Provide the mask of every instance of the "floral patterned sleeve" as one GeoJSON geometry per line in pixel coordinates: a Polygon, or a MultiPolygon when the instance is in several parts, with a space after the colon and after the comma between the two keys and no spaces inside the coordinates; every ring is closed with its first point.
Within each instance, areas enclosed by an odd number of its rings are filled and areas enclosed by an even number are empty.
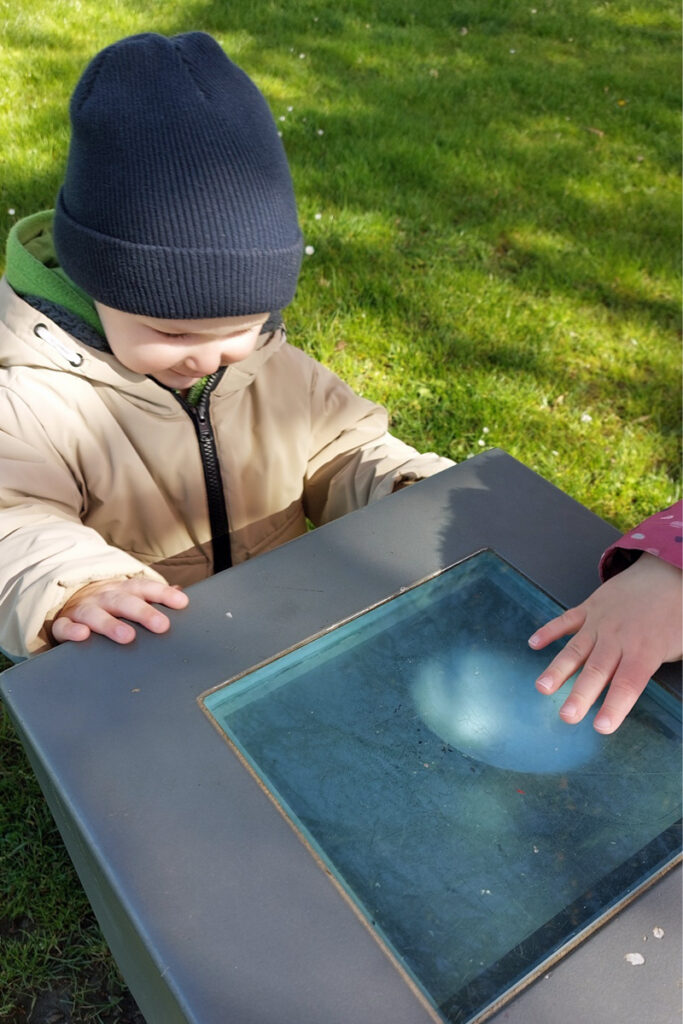
{"type": "Polygon", "coordinates": [[[683,568],[683,503],[679,501],[670,507],[658,512],[647,519],[608,548],[602,556],[599,567],[600,577],[604,581],[631,565],[645,551],[670,563],[679,568],[683,568]]]}

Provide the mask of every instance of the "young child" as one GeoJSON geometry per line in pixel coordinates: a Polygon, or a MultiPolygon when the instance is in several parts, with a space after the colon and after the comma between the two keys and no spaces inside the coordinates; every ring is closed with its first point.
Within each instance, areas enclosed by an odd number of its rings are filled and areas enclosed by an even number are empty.
{"type": "Polygon", "coordinates": [[[575,633],[574,637],[553,660],[535,683],[541,693],[555,693],[577,669],[581,671],[560,711],[562,718],[570,724],[579,723],[607,685],[607,695],[594,720],[595,729],[608,735],[619,727],[662,662],[679,660],[683,653],[682,603],[683,529],[683,506],[679,502],[648,519],[607,549],[600,562],[600,573],[603,583],[587,600],[547,623],[529,639],[529,645],[539,650],[568,633],[575,633]]]}
{"type": "Polygon", "coordinates": [[[136,636],[131,622],[158,633],[169,628],[169,619],[153,605],[182,609],[189,600],[180,588],[305,533],[307,518],[320,525],[453,464],[431,453],[422,455],[389,434],[384,409],[358,396],[336,376],[286,342],[279,313],[294,297],[303,245],[289,170],[273,117],[258,89],[209,35],[194,32],[170,38],[148,33],[122,40],[99,53],[82,74],[71,101],[72,134],[67,169],[55,209],[17,223],[8,240],[6,276],[0,285],[0,647],[14,660],[44,650],[54,642],[85,640],[93,631],[125,644],[136,636]]]}

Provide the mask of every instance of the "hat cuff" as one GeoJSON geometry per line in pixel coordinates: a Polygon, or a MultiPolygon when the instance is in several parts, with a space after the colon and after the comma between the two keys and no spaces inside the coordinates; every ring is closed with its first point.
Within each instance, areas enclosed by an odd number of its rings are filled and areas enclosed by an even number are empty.
{"type": "Polygon", "coordinates": [[[54,240],[56,252],[65,273],[94,300],[121,311],[165,319],[207,319],[267,312],[285,307],[294,297],[301,263],[303,246],[301,232],[290,246],[277,249],[240,251],[228,250],[181,249],[130,242],[105,235],[79,224],[68,215],[60,192],[54,219],[54,240]]]}

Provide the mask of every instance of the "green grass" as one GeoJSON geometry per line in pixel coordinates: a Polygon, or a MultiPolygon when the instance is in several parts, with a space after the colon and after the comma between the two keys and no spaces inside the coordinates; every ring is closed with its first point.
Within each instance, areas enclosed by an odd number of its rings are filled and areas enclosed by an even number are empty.
{"type": "MultiPolygon", "coordinates": [[[[213,33],[265,91],[280,125],[295,179],[304,234],[316,252],[305,259],[297,298],[288,312],[289,337],[332,367],[359,391],[388,405],[393,431],[420,448],[436,450],[460,460],[491,445],[500,446],[621,529],[680,495],[680,14],[669,0],[527,0],[436,0],[419,6],[404,0],[275,3],[130,1],[104,6],[91,0],[0,3],[2,89],[0,93],[0,237],[18,217],[52,205],[62,176],[68,137],[67,100],[79,73],[94,51],[124,35],[149,29],[169,34],[198,27],[213,33]]],[[[13,1022],[11,1006],[43,987],[64,985],[73,993],[75,1021],[109,1020],[88,995],[88,978],[104,971],[115,998],[118,981],[9,723],[2,721],[0,863],[0,1019],[13,1022]]]]}
{"type": "Polygon", "coordinates": [[[77,1020],[116,1020],[116,1008],[124,992],[124,985],[113,968],[110,954],[67,856],[58,833],[16,736],[4,711],[0,708],[0,917],[0,1020],[9,1024],[26,1020],[24,1012],[30,1009],[33,998],[42,991],[66,991],[75,1007],[77,1020]]]}

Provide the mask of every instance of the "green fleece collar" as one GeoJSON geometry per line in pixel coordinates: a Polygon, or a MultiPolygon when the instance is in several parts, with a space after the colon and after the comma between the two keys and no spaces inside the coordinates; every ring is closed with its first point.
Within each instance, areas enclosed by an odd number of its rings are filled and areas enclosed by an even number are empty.
{"type": "Polygon", "coordinates": [[[52,234],[53,210],[34,214],[17,222],[11,230],[7,240],[6,278],[13,289],[20,295],[31,295],[54,303],[77,315],[104,337],[104,331],[92,300],[86,293],[70,280],[59,265],[55,252],[52,234]]]}
{"type": "MultiPolygon", "coordinates": [[[[105,334],[92,299],[70,279],[59,265],[55,251],[52,234],[53,209],[32,215],[17,222],[10,231],[6,246],[7,258],[5,275],[11,287],[20,295],[33,296],[47,300],[77,315],[104,338],[105,334]]],[[[209,379],[205,377],[194,384],[186,396],[186,401],[193,406],[197,404],[209,379]]]]}

